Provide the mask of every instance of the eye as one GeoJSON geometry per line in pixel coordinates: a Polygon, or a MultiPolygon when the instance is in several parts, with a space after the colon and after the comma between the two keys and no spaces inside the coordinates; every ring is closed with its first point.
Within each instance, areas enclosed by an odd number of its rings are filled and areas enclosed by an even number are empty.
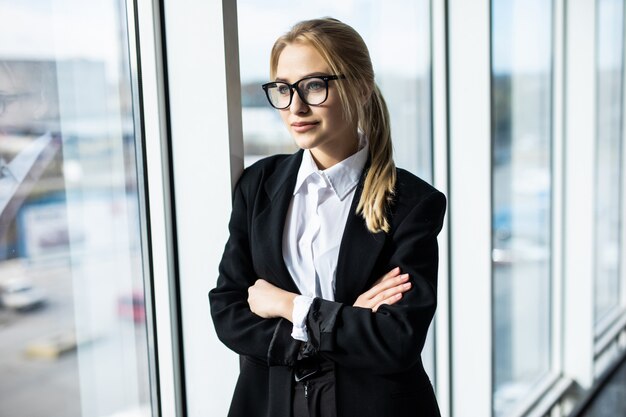
{"type": "Polygon", "coordinates": [[[304,86],[304,90],[308,91],[309,92],[316,92],[320,91],[324,89],[324,81],[321,79],[319,79],[315,78],[317,79],[313,79],[307,80],[307,81],[304,86]]]}
{"type": "Polygon", "coordinates": [[[289,95],[290,93],[290,88],[288,85],[284,84],[276,84],[276,89],[279,94],[284,95],[289,95]]]}

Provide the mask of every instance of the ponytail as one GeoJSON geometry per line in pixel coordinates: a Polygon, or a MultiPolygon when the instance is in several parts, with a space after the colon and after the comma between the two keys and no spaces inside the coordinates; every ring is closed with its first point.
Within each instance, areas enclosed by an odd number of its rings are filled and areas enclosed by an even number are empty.
{"type": "Polygon", "coordinates": [[[382,231],[389,232],[390,226],[386,216],[386,212],[393,199],[396,180],[396,172],[394,163],[388,110],[384,99],[377,85],[374,83],[374,88],[367,103],[359,114],[361,122],[361,128],[368,139],[371,164],[367,172],[361,197],[357,207],[357,214],[361,214],[365,220],[368,230],[373,233],[382,231]]]}

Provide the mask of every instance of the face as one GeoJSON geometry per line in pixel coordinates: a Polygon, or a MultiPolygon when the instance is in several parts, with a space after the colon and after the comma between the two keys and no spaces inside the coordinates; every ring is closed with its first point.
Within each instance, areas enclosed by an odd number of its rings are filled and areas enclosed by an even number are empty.
{"type": "MultiPolygon", "coordinates": [[[[317,160],[323,159],[339,161],[344,159],[356,150],[357,136],[356,123],[345,120],[342,114],[342,106],[336,84],[342,80],[330,80],[327,100],[319,106],[310,106],[303,102],[295,90],[290,107],[279,111],[282,119],[290,133],[300,148],[309,149],[317,160]]],[[[332,72],[319,53],[311,46],[301,43],[294,43],[286,46],[279,56],[276,73],[276,80],[284,81],[291,84],[305,77],[312,75],[340,75],[332,72]]]]}

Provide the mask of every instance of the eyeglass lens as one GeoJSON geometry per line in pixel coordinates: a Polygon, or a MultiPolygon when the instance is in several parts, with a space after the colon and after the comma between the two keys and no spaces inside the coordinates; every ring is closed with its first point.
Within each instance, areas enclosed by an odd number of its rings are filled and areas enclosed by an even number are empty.
{"type": "MultiPolygon", "coordinates": [[[[321,104],[326,100],[327,94],[327,85],[326,81],[320,78],[308,78],[299,81],[295,87],[298,91],[300,98],[306,103],[310,105],[317,105],[321,104]]],[[[275,82],[267,87],[267,94],[270,101],[273,106],[280,109],[289,107],[291,103],[293,92],[289,84],[281,82],[275,82]]]]}

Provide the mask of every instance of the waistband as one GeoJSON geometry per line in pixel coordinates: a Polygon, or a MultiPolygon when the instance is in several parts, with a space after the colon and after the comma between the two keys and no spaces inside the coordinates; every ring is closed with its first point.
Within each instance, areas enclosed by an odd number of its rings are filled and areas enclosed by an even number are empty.
{"type": "Polygon", "coordinates": [[[297,383],[299,382],[308,381],[330,375],[334,375],[335,366],[334,362],[317,355],[297,361],[294,367],[294,378],[297,383]]]}

